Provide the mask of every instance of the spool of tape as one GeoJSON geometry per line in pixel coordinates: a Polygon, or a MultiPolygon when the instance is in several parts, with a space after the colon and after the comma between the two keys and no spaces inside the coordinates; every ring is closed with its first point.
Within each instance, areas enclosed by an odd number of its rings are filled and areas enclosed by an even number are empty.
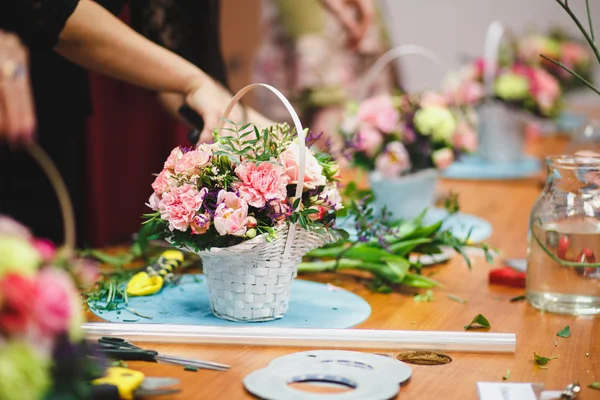
{"type": "Polygon", "coordinates": [[[254,372],[245,377],[243,381],[244,386],[249,392],[262,399],[271,400],[376,400],[387,400],[396,396],[400,388],[396,380],[390,379],[389,375],[379,374],[373,370],[354,367],[337,363],[321,363],[302,366],[296,366],[285,369],[271,365],[266,368],[254,372]],[[288,385],[295,382],[319,382],[334,383],[354,388],[350,391],[341,393],[317,393],[300,391],[288,385]]]}
{"type": "Polygon", "coordinates": [[[410,366],[396,359],[370,353],[335,350],[316,350],[290,354],[276,359],[270,363],[268,368],[276,368],[287,369],[298,366],[309,370],[317,365],[337,364],[357,368],[359,371],[370,370],[380,375],[385,375],[399,384],[401,384],[409,380],[412,374],[412,370],[410,366]]]}

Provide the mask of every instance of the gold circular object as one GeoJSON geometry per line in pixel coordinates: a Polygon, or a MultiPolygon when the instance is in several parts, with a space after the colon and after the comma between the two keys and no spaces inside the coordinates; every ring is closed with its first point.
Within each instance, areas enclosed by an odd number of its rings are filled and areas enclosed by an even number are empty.
{"type": "Polygon", "coordinates": [[[23,64],[15,62],[14,60],[6,60],[0,68],[0,77],[5,79],[12,80],[25,74],[25,68],[23,64]]]}
{"type": "Polygon", "coordinates": [[[400,361],[411,364],[422,365],[443,365],[452,362],[452,358],[444,354],[431,352],[421,351],[409,351],[396,354],[396,358],[400,361]]]}

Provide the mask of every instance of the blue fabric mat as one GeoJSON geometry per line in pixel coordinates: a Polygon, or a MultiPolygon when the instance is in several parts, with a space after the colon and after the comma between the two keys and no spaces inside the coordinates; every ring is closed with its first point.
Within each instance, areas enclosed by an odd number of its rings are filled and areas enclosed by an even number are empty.
{"type": "Polygon", "coordinates": [[[443,172],[443,178],[457,179],[480,180],[502,180],[524,178],[533,176],[541,171],[541,163],[536,157],[525,156],[520,160],[512,163],[500,164],[492,164],[485,161],[475,155],[468,155],[462,157],[461,161],[456,162],[443,172]]]}
{"type": "MultiPolygon", "coordinates": [[[[110,322],[131,322],[165,324],[181,324],[215,326],[238,326],[250,324],[223,320],[215,317],[210,308],[207,285],[204,275],[184,275],[178,285],[169,285],[156,295],[141,297],[130,297],[128,307],[146,316],[152,316],[152,319],[141,318],[123,309],[119,311],[103,311],[90,308],[94,314],[110,322]]],[[[350,328],[366,320],[371,315],[371,307],[363,298],[351,292],[324,284],[302,280],[294,280],[289,310],[282,319],[266,322],[252,323],[282,328],[350,328]]]]}

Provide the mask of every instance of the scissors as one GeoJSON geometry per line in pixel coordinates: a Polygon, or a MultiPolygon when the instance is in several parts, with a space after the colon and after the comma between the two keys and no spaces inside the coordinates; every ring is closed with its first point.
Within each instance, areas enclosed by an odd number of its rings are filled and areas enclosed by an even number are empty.
{"type": "Polygon", "coordinates": [[[143,349],[130,343],[124,339],[116,337],[102,337],[97,340],[100,347],[100,351],[110,358],[129,361],[146,361],[155,362],[159,361],[172,364],[213,370],[224,371],[230,368],[228,365],[212,362],[197,360],[165,355],[160,355],[157,351],[143,349]]]}

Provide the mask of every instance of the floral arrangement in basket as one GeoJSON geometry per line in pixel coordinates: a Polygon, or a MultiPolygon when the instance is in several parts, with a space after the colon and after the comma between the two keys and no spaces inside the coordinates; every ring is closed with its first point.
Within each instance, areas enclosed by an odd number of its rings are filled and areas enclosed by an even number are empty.
{"type": "Polygon", "coordinates": [[[0,398],[6,400],[37,399],[41,398],[52,399],[86,399],[90,397],[89,381],[102,375],[100,367],[88,357],[90,350],[83,341],[83,333],[79,327],[84,318],[77,287],[87,287],[97,279],[95,269],[84,261],[76,262],[61,258],[51,243],[33,237],[25,227],[8,217],[0,215],[0,377],[0,398]]]}
{"type": "MultiPolygon", "coordinates": [[[[551,74],[541,67],[516,62],[507,66],[501,66],[497,68],[493,78],[493,98],[518,109],[525,111],[539,117],[548,118],[554,118],[560,113],[562,106],[562,91],[558,80],[551,74]]],[[[453,105],[467,105],[476,106],[486,99],[484,87],[484,75],[487,62],[483,59],[478,59],[471,64],[464,67],[456,73],[448,77],[443,91],[453,105]]]]}
{"type": "Polygon", "coordinates": [[[233,136],[216,136],[213,144],[202,144],[195,149],[178,147],[172,150],[161,171],[152,185],[153,191],[148,204],[154,213],[146,215],[155,237],[166,238],[174,245],[187,247],[198,252],[215,247],[229,247],[254,238],[258,235],[265,235],[270,241],[277,237],[278,227],[290,222],[297,223],[304,229],[323,229],[332,227],[336,211],[342,207],[341,197],[338,191],[339,165],[327,154],[307,151],[303,192],[300,198],[294,198],[299,176],[299,149],[298,136],[288,124],[275,125],[261,132],[254,125],[248,124],[241,126],[231,122],[235,126],[230,131],[233,136]]]}
{"type": "Polygon", "coordinates": [[[461,152],[473,152],[477,146],[477,134],[473,127],[473,120],[466,118],[464,113],[451,106],[445,97],[433,92],[425,92],[421,94],[379,95],[357,103],[352,103],[341,126],[341,131],[349,145],[353,161],[356,166],[371,171],[377,171],[389,177],[404,175],[431,168],[444,169],[450,165],[461,152]]]}
{"type": "Polygon", "coordinates": [[[535,66],[539,66],[557,78],[562,88],[565,92],[584,87],[584,83],[566,70],[555,64],[540,57],[540,53],[559,62],[586,80],[591,82],[593,73],[591,52],[585,43],[571,38],[567,33],[559,29],[555,29],[545,36],[540,34],[529,34],[519,39],[516,44],[518,57],[521,62],[527,65],[535,66]]]}
{"type": "Polygon", "coordinates": [[[340,166],[327,153],[311,151],[306,143],[304,130],[292,106],[278,90],[266,84],[252,84],[241,90],[232,101],[215,133],[214,143],[201,145],[194,149],[174,148],[153,185],[154,192],[150,198],[149,205],[154,212],[147,215],[151,238],[163,238],[178,247],[197,253],[201,256],[209,290],[211,306],[216,316],[237,321],[263,321],[282,317],[287,312],[291,282],[297,273],[297,266],[306,252],[338,239],[339,235],[334,228],[335,212],[343,207],[337,187],[340,166]],[[271,90],[284,104],[293,117],[295,129],[286,124],[275,125],[261,131],[251,124],[241,126],[225,119],[238,100],[249,90],[261,86],[271,90]],[[230,128],[222,128],[226,121],[230,128]]]}

